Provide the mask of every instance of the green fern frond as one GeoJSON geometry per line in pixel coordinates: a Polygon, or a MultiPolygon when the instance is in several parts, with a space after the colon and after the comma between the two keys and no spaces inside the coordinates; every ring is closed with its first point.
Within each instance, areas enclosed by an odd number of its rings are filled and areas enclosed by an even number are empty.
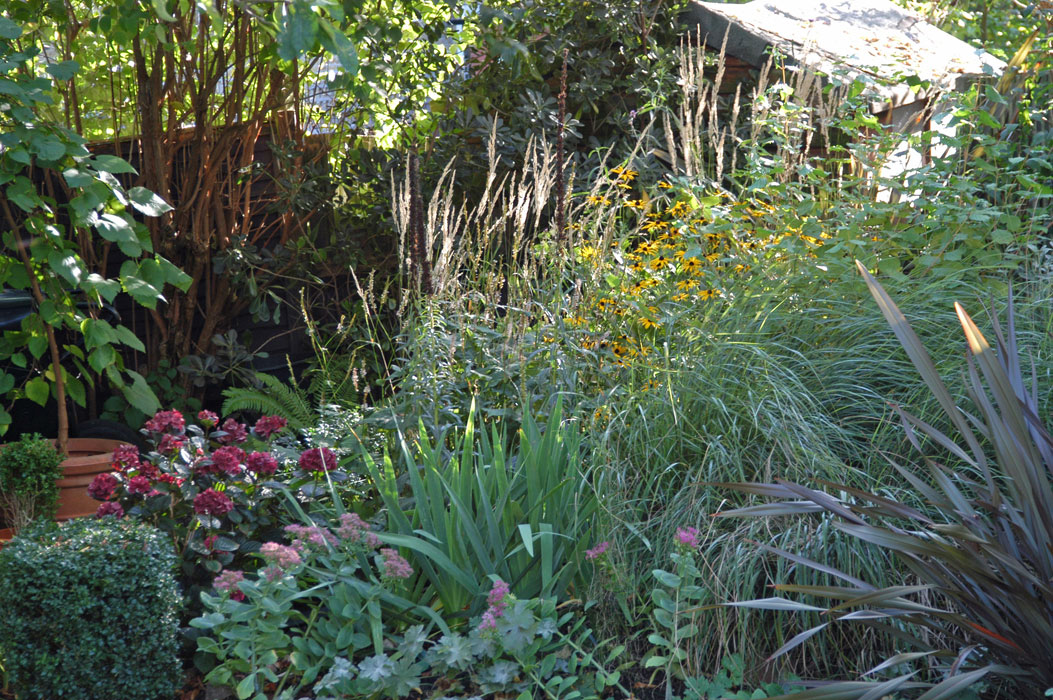
{"type": "Polygon", "coordinates": [[[290,428],[299,431],[307,428],[314,424],[314,411],[308,395],[297,387],[268,374],[257,373],[256,377],[263,385],[261,389],[249,388],[229,388],[223,391],[225,399],[222,408],[224,415],[239,411],[249,411],[266,415],[277,415],[286,419],[290,428]]]}

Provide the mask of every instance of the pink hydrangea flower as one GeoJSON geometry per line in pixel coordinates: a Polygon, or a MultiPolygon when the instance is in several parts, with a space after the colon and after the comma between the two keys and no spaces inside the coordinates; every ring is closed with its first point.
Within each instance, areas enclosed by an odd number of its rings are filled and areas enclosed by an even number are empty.
{"type": "Polygon", "coordinates": [[[181,433],[185,430],[185,419],[179,411],[173,409],[166,411],[163,410],[156,413],[153,418],[147,421],[144,426],[148,431],[159,433],[169,431],[169,430],[181,433]]]}
{"type": "Polygon", "coordinates": [[[221,430],[226,434],[217,438],[220,443],[228,445],[245,442],[248,436],[248,432],[245,425],[236,421],[229,417],[222,425],[221,430]]]}
{"type": "Polygon", "coordinates": [[[199,514],[206,515],[213,515],[222,516],[229,512],[233,509],[233,503],[227,495],[210,488],[198,494],[194,499],[193,504],[194,511],[199,514]]]}
{"type": "Polygon", "coordinates": [[[120,518],[124,516],[124,510],[120,503],[109,501],[100,504],[96,512],[96,518],[100,518],[108,516],[113,516],[117,518],[120,518]]]}
{"type": "Polygon", "coordinates": [[[265,476],[274,474],[278,468],[277,460],[269,453],[256,451],[249,454],[246,460],[247,470],[261,476],[265,476]]]}
{"type": "Polygon", "coordinates": [[[215,450],[211,456],[213,471],[221,472],[229,476],[237,476],[242,470],[241,465],[245,460],[246,456],[244,451],[240,448],[232,445],[228,445],[215,450]]]}
{"type": "Polygon", "coordinates": [[[675,537],[678,544],[692,550],[697,550],[701,542],[699,529],[689,526],[678,528],[675,537]]]}
{"type": "Polygon", "coordinates": [[[103,473],[95,476],[93,480],[89,485],[87,489],[88,493],[93,499],[101,501],[106,501],[112,498],[120,482],[115,475],[111,473],[103,473]]]}
{"type": "Polygon", "coordinates": [[[607,552],[610,543],[608,541],[604,541],[597,544],[594,548],[585,550],[585,560],[595,560],[607,552]]]}
{"type": "Polygon", "coordinates": [[[329,448],[321,447],[323,448],[312,448],[301,453],[299,460],[299,466],[303,471],[320,472],[325,472],[333,470],[337,467],[337,459],[335,453],[329,448]]]}
{"type": "Polygon", "coordinates": [[[391,548],[384,548],[379,551],[382,557],[383,577],[390,579],[406,579],[413,575],[413,569],[406,559],[401,556],[397,551],[391,548]]]}
{"type": "Polygon", "coordinates": [[[216,590],[222,593],[228,593],[231,599],[237,601],[245,601],[245,594],[239,589],[237,584],[244,579],[244,572],[230,569],[232,570],[225,570],[214,579],[213,585],[216,590]]]}
{"type": "Polygon", "coordinates": [[[200,410],[197,415],[197,420],[207,428],[209,428],[219,423],[219,417],[215,412],[208,410],[200,410]]]}
{"type": "Polygon", "coordinates": [[[265,440],[282,431],[287,425],[287,420],[279,416],[263,416],[254,425],[253,430],[258,437],[265,440]]]}

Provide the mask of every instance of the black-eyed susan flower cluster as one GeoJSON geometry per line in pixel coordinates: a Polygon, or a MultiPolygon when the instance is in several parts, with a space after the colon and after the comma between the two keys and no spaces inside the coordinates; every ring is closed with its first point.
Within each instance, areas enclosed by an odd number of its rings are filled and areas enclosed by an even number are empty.
{"type": "Polygon", "coordinates": [[[598,387],[616,381],[627,389],[652,390],[659,386],[661,347],[671,336],[687,329],[704,327],[707,315],[734,301],[744,284],[763,274],[773,260],[819,247],[824,243],[819,224],[804,217],[793,217],[793,227],[786,227],[787,214],[756,198],[742,201],[722,192],[699,192],[684,187],[671,178],[662,179],[647,191],[638,185],[638,172],[623,166],[612,169],[605,185],[585,197],[587,207],[615,208],[620,232],[612,246],[587,237],[574,250],[574,260],[581,268],[580,279],[587,280],[561,316],[558,333],[552,328],[538,336],[585,361],[580,367],[592,366],[598,387]]]}

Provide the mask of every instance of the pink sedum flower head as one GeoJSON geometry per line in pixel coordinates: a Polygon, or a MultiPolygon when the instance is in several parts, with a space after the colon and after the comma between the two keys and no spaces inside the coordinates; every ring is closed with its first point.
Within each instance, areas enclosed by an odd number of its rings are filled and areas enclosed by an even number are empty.
{"type": "Polygon", "coordinates": [[[292,547],[301,552],[307,549],[324,549],[337,544],[338,540],[329,530],[318,526],[307,526],[296,524],[290,524],[283,529],[292,539],[292,547]]]}
{"type": "Polygon", "coordinates": [[[278,470],[278,462],[270,453],[256,451],[249,454],[246,460],[246,467],[248,471],[259,476],[267,476],[272,475],[278,470]]]}
{"type": "Polygon", "coordinates": [[[199,514],[221,516],[230,512],[233,508],[233,503],[227,495],[210,488],[198,494],[194,499],[193,504],[194,511],[199,514]]]}
{"type": "Polygon", "coordinates": [[[701,543],[700,533],[698,529],[690,526],[678,528],[675,537],[677,545],[690,550],[697,550],[701,543]]]}
{"type": "Polygon", "coordinates": [[[302,562],[299,552],[293,547],[274,542],[266,542],[261,546],[260,551],[261,556],[270,564],[284,570],[289,570],[302,562]]]}
{"type": "Polygon", "coordinates": [[[595,560],[607,552],[610,544],[608,541],[603,541],[596,545],[594,548],[586,550],[585,555],[585,560],[595,560]]]}
{"type": "Polygon", "coordinates": [[[256,423],[253,428],[253,432],[262,439],[266,440],[285,429],[287,422],[285,418],[278,416],[262,416],[256,423]]]}
{"type": "Polygon", "coordinates": [[[185,430],[185,419],[179,411],[173,409],[166,411],[163,410],[156,413],[153,418],[147,421],[144,426],[147,430],[156,433],[161,433],[169,431],[181,433],[185,430]]]}
{"type": "Polygon", "coordinates": [[[117,477],[111,473],[104,473],[96,475],[87,488],[88,493],[93,499],[101,501],[107,501],[112,498],[119,484],[117,477]]]}
{"type": "Polygon", "coordinates": [[[242,571],[234,570],[225,570],[214,579],[213,585],[216,590],[221,593],[227,593],[233,601],[245,601],[245,594],[238,588],[237,584],[244,579],[244,575],[242,571]]]}
{"type": "Polygon", "coordinates": [[[362,544],[371,549],[375,549],[380,545],[380,541],[376,534],[371,531],[367,523],[356,513],[345,513],[340,516],[340,523],[335,532],[340,539],[353,544],[362,544]]]}
{"type": "Polygon", "coordinates": [[[384,548],[379,551],[382,557],[383,577],[390,579],[406,579],[413,575],[413,569],[406,559],[401,556],[397,551],[391,548],[384,548]]]}
{"type": "Polygon", "coordinates": [[[113,516],[117,518],[120,518],[124,516],[124,510],[120,503],[109,501],[101,503],[96,512],[96,518],[100,518],[108,516],[113,516]]]}
{"type": "Polygon", "coordinates": [[[219,437],[218,441],[223,444],[230,445],[245,442],[248,436],[248,432],[246,426],[230,418],[222,423],[221,430],[226,434],[219,437]]]}
{"type": "Polygon", "coordinates": [[[323,447],[321,448],[312,448],[301,453],[298,464],[301,470],[311,472],[327,472],[337,468],[337,459],[335,453],[329,448],[323,447]]]}

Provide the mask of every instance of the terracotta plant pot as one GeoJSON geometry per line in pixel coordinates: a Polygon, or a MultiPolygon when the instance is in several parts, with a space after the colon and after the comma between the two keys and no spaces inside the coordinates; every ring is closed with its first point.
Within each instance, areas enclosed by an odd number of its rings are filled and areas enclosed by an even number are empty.
{"type": "Polygon", "coordinates": [[[88,495],[87,488],[97,474],[110,472],[112,454],[115,448],[124,443],[118,440],[94,438],[70,438],[67,443],[67,456],[63,463],[64,475],[58,482],[60,490],[55,520],[62,521],[72,518],[94,515],[100,503],[88,495]]]}

